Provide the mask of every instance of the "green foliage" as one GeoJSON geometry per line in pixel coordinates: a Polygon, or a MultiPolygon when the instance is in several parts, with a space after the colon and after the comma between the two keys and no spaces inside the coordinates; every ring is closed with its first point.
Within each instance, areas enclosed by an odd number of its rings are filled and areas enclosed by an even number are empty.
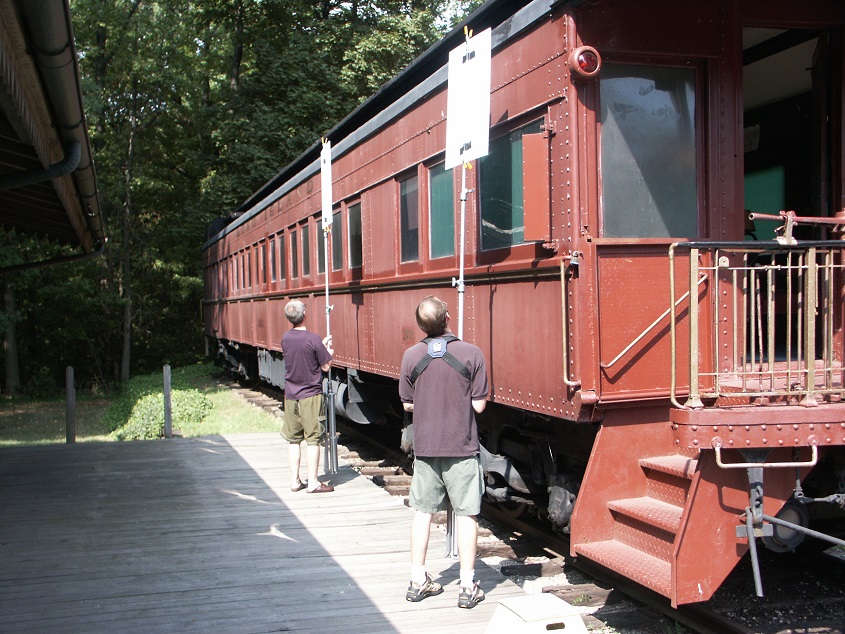
{"type": "MultiPolygon", "coordinates": [[[[139,440],[161,438],[164,434],[165,415],[164,410],[164,394],[155,393],[143,396],[135,403],[127,423],[114,431],[112,435],[115,440],[139,440]]],[[[197,390],[177,390],[171,391],[172,427],[177,430],[181,425],[186,423],[195,425],[203,421],[211,409],[211,403],[208,397],[197,390]]]]}
{"type": "MultiPolygon", "coordinates": [[[[164,422],[163,385],[163,373],[156,373],[134,377],[125,383],[102,418],[116,440],[162,437],[164,422]]],[[[219,375],[220,370],[209,364],[198,364],[171,370],[171,402],[173,427],[177,429],[180,424],[195,424],[201,422],[210,411],[211,405],[207,396],[199,390],[208,382],[210,377],[219,375]]]]}

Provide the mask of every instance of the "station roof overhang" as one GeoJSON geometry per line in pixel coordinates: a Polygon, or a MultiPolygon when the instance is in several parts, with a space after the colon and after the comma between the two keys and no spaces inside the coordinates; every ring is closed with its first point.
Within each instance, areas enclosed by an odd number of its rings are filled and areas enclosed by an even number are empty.
{"type": "Polygon", "coordinates": [[[68,0],[0,0],[0,225],[7,229],[80,248],[85,254],[101,249],[105,241],[105,233],[83,104],[78,64],[68,0]]]}

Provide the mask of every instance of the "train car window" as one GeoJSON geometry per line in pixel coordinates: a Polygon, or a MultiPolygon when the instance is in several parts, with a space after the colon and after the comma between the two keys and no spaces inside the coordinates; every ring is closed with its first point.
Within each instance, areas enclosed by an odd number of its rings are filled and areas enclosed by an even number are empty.
{"type": "Polygon", "coordinates": [[[325,245],[323,223],[322,218],[317,220],[317,233],[316,237],[317,247],[317,269],[319,274],[325,274],[325,258],[326,260],[325,245]]]}
{"type": "Polygon", "coordinates": [[[613,64],[604,64],[600,79],[603,236],[610,238],[695,238],[698,232],[696,170],[695,95],[695,70],[687,68],[613,64]]]}
{"type": "Polygon", "coordinates": [[[234,256],[232,259],[232,292],[237,291],[239,287],[239,277],[238,256],[234,256]]]}
{"type": "Polygon", "coordinates": [[[341,213],[339,209],[333,213],[333,221],[331,227],[331,232],[330,236],[331,240],[332,260],[332,270],[335,271],[342,269],[343,265],[342,249],[343,243],[343,230],[341,213]]]}
{"type": "Polygon", "coordinates": [[[350,269],[361,268],[363,263],[363,240],[361,210],[361,202],[348,206],[349,242],[348,251],[349,265],[350,269]]]}
{"type": "Polygon", "coordinates": [[[453,169],[445,170],[445,163],[440,163],[429,168],[429,214],[430,258],[433,259],[455,255],[455,222],[453,169]]]}
{"type": "Polygon", "coordinates": [[[269,259],[270,281],[275,282],[277,281],[277,277],[276,242],[274,238],[270,238],[269,243],[269,247],[268,251],[269,259]]]}
{"type": "Polygon", "coordinates": [[[489,153],[479,161],[479,173],[481,196],[481,250],[489,250],[514,246],[524,242],[523,168],[522,135],[540,133],[543,120],[540,119],[497,138],[490,140],[489,153]]]}
{"type": "Polygon", "coordinates": [[[278,237],[278,241],[279,255],[278,259],[279,263],[279,280],[283,282],[286,278],[286,252],[284,235],[280,233],[278,237]]]}
{"type": "Polygon", "coordinates": [[[302,252],[302,276],[306,277],[310,276],[310,226],[306,223],[301,226],[302,252]]]}
{"type": "Polygon", "coordinates": [[[259,279],[261,284],[263,285],[267,284],[267,244],[263,240],[260,244],[259,253],[259,279]]]}
{"type": "Polygon", "coordinates": [[[248,250],[246,253],[246,263],[244,269],[245,275],[244,288],[248,290],[252,288],[252,279],[251,275],[252,271],[251,255],[251,251],[248,250]]]}
{"type": "Polygon", "coordinates": [[[299,277],[299,263],[298,254],[299,256],[297,233],[295,230],[290,233],[291,239],[291,276],[293,280],[299,277]]]}
{"type": "Polygon", "coordinates": [[[419,257],[419,211],[418,188],[418,178],[416,174],[400,181],[400,220],[401,242],[401,262],[417,261],[419,257]]]}

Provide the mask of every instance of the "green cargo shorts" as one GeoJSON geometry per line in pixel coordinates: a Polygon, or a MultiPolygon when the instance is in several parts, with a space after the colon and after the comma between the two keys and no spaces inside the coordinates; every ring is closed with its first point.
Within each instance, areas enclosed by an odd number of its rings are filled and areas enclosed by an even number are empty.
{"type": "Polygon", "coordinates": [[[456,515],[463,516],[473,516],[479,514],[484,485],[481,460],[478,455],[469,457],[416,457],[414,464],[414,472],[409,497],[410,506],[420,512],[432,514],[447,508],[447,496],[456,515]]]}
{"type": "Polygon", "coordinates": [[[284,419],[281,434],[288,442],[298,444],[305,440],[308,445],[321,445],[326,439],[326,406],[324,394],[320,394],[298,400],[284,399],[284,419]]]}

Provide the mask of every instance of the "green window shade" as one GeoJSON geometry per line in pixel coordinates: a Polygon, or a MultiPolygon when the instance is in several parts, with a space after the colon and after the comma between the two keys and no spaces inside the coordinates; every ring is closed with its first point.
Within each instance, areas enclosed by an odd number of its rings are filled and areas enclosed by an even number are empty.
{"type": "Polygon", "coordinates": [[[489,250],[514,246],[524,242],[522,158],[522,135],[541,132],[542,120],[538,120],[505,135],[491,140],[488,155],[480,159],[481,219],[481,250],[489,250]]]}
{"type": "Polygon", "coordinates": [[[454,200],[453,173],[451,169],[445,170],[443,162],[431,168],[429,172],[430,186],[430,259],[455,255],[455,239],[454,200]]]}

